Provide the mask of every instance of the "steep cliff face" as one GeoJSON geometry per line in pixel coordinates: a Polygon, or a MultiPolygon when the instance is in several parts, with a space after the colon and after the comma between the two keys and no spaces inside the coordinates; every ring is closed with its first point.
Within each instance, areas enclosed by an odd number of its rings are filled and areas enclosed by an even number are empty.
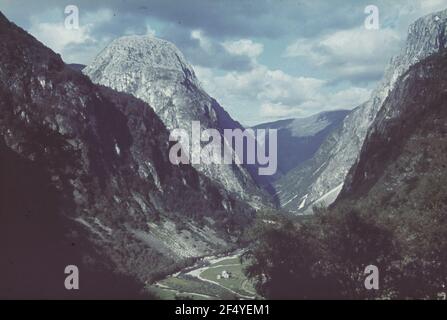
{"type": "Polygon", "coordinates": [[[70,255],[55,254],[52,259],[34,259],[41,254],[48,256],[45,244],[60,241],[62,247],[70,247],[72,243],[83,243],[86,249],[79,249],[75,260],[82,266],[89,257],[112,270],[134,276],[140,284],[174,268],[176,264],[190,258],[229,248],[234,244],[241,229],[250,220],[251,212],[243,203],[188,165],[174,166],[168,161],[169,149],[168,131],[150,106],[134,97],[95,85],[85,76],[65,65],[60,57],[9,21],[0,12],[0,145],[2,153],[1,188],[1,218],[0,231],[2,252],[7,252],[8,258],[0,262],[0,284],[16,288],[19,296],[36,296],[25,287],[16,287],[13,283],[39,278],[39,270],[58,270],[45,276],[62,286],[60,265],[72,260],[70,255]],[[39,266],[24,275],[9,265],[24,265],[38,262],[39,266]],[[26,252],[33,252],[32,257],[27,257],[26,252]]]}
{"type": "Polygon", "coordinates": [[[397,274],[405,280],[400,283],[404,293],[410,296],[430,297],[425,292],[431,293],[433,298],[442,298],[447,282],[447,99],[447,49],[440,53],[436,53],[413,67],[401,76],[376,117],[367,135],[358,160],[349,173],[343,188],[332,209],[338,213],[352,210],[366,214],[376,221],[382,223],[395,234],[401,260],[386,268],[397,268],[397,274]]]}
{"type": "Polygon", "coordinates": [[[391,90],[395,87],[396,80],[414,64],[446,47],[447,27],[447,10],[429,15],[418,20],[410,26],[406,44],[401,53],[392,60],[386,71],[383,79],[368,101],[354,110],[346,118],[340,128],[334,131],[321,146],[314,158],[295,170],[291,171],[288,175],[279,181],[277,187],[282,192],[281,203],[284,208],[297,213],[310,213],[312,205],[321,204],[328,205],[334,201],[341,190],[348,171],[355,162],[358,156],[368,130],[391,90]]]}
{"type": "MultiPolygon", "coordinates": [[[[201,88],[193,69],[178,49],[170,42],[150,36],[127,36],[115,40],[106,47],[83,72],[91,78],[93,82],[112,88],[118,91],[128,93],[150,104],[169,130],[180,128],[191,132],[191,121],[200,121],[202,129],[212,128],[217,129],[222,133],[224,129],[242,128],[239,123],[235,122],[222,107],[201,88]]],[[[256,177],[255,169],[238,165],[201,164],[194,164],[196,169],[220,184],[226,189],[236,193],[242,198],[249,201],[256,207],[262,202],[261,192],[251,174],[256,177]]]]}
{"type": "Polygon", "coordinates": [[[446,165],[447,137],[447,51],[444,50],[417,64],[399,78],[394,89],[387,98],[368,132],[358,160],[351,169],[339,198],[344,199],[360,199],[368,195],[376,200],[378,205],[388,206],[400,203],[400,207],[423,206],[429,204],[421,202],[420,195],[434,189],[441,190],[445,187],[441,186],[447,175],[446,165]],[[429,187],[425,184],[429,181],[433,181],[433,185],[429,187]]]}

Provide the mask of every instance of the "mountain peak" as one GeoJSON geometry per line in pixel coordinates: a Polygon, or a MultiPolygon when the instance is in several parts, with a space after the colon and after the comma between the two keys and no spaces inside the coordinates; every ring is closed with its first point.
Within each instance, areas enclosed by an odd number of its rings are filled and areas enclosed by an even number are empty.
{"type": "MultiPolygon", "coordinates": [[[[447,9],[423,17],[415,21],[410,27],[406,42],[399,55],[393,58],[387,68],[383,78],[369,100],[357,108],[344,119],[343,124],[333,131],[321,145],[312,160],[297,168],[278,183],[283,191],[281,195],[285,208],[296,212],[300,211],[308,212],[313,205],[323,203],[327,205],[333,202],[336,198],[343,185],[350,168],[355,164],[369,129],[379,111],[383,106],[388,96],[395,86],[399,78],[408,71],[410,67],[423,60],[429,56],[440,51],[447,46],[447,9]]],[[[390,106],[385,104],[385,108],[390,106]]]]}
{"type": "Polygon", "coordinates": [[[138,72],[139,70],[146,72],[156,69],[161,69],[170,72],[181,73],[184,78],[196,83],[196,77],[192,67],[187,61],[180,50],[172,43],[166,40],[155,37],[151,35],[131,35],[118,38],[111,42],[94,60],[86,69],[85,73],[97,72],[99,69],[102,73],[108,69],[112,69],[115,71],[138,72]]]}
{"type": "MultiPolygon", "coordinates": [[[[110,43],[94,60],[89,66],[81,71],[95,83],[123,92],[130,94],[146,102],[153,108],[169,131],[180,128],[191,132],[192,121],[199,121],[203,129],[213,128],[222,133],[224,129],[241,128],[224,110],[221,106],[202,89],[191,66],[177,47],[168,41],[151,36],[144,36],[127,36],[119,38],[110,43]]],[[[226,166],[202,163],[193,165],[199,171],[232,192],[236,193],[243,198],[253,198],[258,203],[261,198],[257,195],[260,191],[246,168],[241,166],[226,166]]]]}
{"type": "Polygon", "coordinates": [[[447,9],[445,9],[440,11],[428,14],[418,19],[409,26],[409,34],[413,33],[418,30],[420,26],[424,25],[425,26],[440,24],[446,23],[447,19],[447,9]]]}
{"type": "Polygon", "coordinates": [[[288,127],[292,132],[293,135],[299,137],[312,136],[317,134],[333,124],[334,123],[338,123],[344,119],[350,111],[344,110],[336,110],[334,111],[329,111],[321,112],[305,118],[297,118],[292,121],[288,127]]]}
{"type": "Polygon", "coordinates": [[[405,56],[409,59],[409,63],[413,64],[446,47],[447,43],[447,9],[445,10],[427,15],[415,21],[409,28],[407,41],[402,53],[401,56],[405,56]]]}

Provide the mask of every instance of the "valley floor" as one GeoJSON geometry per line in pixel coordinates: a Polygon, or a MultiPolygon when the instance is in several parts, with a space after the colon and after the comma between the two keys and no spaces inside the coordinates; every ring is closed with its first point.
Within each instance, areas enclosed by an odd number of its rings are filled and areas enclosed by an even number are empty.
{"type": "Polygon", "coordinates": [[[219,300],[223,299],[228,300],[245,300],[260,299],[261,297],[256,294],[252,282],[246,278],[243,272],[246,264],[240,262],[240,257],[243,251],[239,251],[229,255],[217,257],[213,256],[203,258],[193,266],[185,269],[162,280],[157,282],[149,287],[149,290],[161,299],[168,300],[180,299],[207,300],[219,300]],[[228,279],[221,276],[226,273],[231,274],[228,279]]]}

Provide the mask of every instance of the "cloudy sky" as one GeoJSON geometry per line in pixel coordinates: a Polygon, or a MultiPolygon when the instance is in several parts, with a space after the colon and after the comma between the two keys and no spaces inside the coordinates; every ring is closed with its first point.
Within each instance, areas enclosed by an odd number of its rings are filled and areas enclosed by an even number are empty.
{"type": "Polygon", "coordinates": [[[303,117],[326,110],[339,109],[351,109],[368,99],[369,94],[381,77],[390,58],[397,53],[406,36],[408,25],[422,15],[447,8],[447,0],[203,0],[109,0],[99,1],[87,0],[71,1],[49,0],[34,1],[16,0],[0,0],[0,10],[11,20],[28,31],[45,44],[60,54],[66,62],[88,64],[112,39],[129,34],[150,34],[169,40],[179,47],[193,66],[204,88],[222,104],[235,119],[247,125],[293,117],[303,117]],[[66,29],[64,25],[65,16],[64,10],[67,5],[76,5],[79,9],[80,26],[77,30],[66,29]],[[363,24],[367,16],[364,9],[369,5],[375,5],[379,9],[380,29],[368,31],[363,24]]]}

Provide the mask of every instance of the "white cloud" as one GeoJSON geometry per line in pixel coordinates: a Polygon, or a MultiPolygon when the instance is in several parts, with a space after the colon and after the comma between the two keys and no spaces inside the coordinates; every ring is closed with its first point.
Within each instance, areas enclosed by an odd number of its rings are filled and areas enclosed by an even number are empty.
{"type": "Polygon", "coordinates": [[[291,104],[296,104],[312,98],[315,92],[321,89],[325,82],[324,80],[308,77],[298,77],[292,76],[280,70],[271,70],[262,65],[256,65],[252,70],[245,72],[229,72],[221,76],[214,76],[210,69],[198,68],[198,73],[200,78],[211,91],[230,97],[245,99],[249,98],[261,101],[269,101],[275,103],[281,102],[291,104]]]}
{"type": "Polygon", "coordinates": [[[152,28],[148,23],[146,26],[146,34],[151,36],[155,36],[156,34],[156,30],[152,28]]]}
{"type": "Polygon", "coordinates": [[[353,109],[370,98],[370,90],[358,87],[347,88],[335,90],[327,88],[327,82],[317,78],[294,76],[279,70],[272,70],[263,65],[258,64],[253,70],[245,72],[230,72],[223,75],[217,75],[212,69],[199,67],[195,67],[197,75],[205,89],[214,97],[234,116],[239,119],[243,119],[246,124],[250,124],[287,118],[307,116],[326,110],[343,109],[353,109]]]}
{"type": "Polygon", "coordinates": [[[93,39],[90,34],[90,26],[86,25],[84,26],[80,26],[79,29],[67,29],[63,23],[48,23],[44,22],[42,23],[36,23],[31,26],[29,32],[47,46],[57,52],[62,52],[64,48],[68,45],[73,44],[81,44],[93,39]]]}
{"type": "Polygon", "coordinates": [[[105,22],[110,21],[113,17],[112,11],[108,9],[102,9],[95,12],[89,12],[80,16],[79,28],[75,29],[69,29],[65,27],[64,20],[49,22],[45,13],[31,17],[31,24],[28,31],[41,42],[63,56],[65,61],[69,63],[88,63],[90,59],[100,51],[100,49],[111,39],[105,38],[97,40],[93,34],[93,27],[100,25],[105,22]],[[82,46],[89,49],[88,51],[78,49],[82,46]]]}
{"type": "Polygon", "coordinates": [[[445,0],[418,0],[421,10],[425,13],[430,13],[444,9],[446,9],[447,7],[447,1],[445,0]]]}
{"type": "Polygon", "coordinates": [[[264,49],[264,45],[260,43],[256,43],[249,39],[241,39],[236,41],[227,41],[222,43],[223,47],[231,54],[236,55],[245,55],[251,58],[255,58],[261,55],[264,49]]]}
{"type": "Polygon", "coordinates": [[[335,77],[342,79],[344,78],[356,80],[360,78],[377,77],[382,74],[385,67],[389,60],[398,50],[401,44],[401,39],[397,31],[390,29],[368,30],[364,28],[354,28],[356,29],[343,30],[332,33],[316,39],[299,39],[289,45],[284,52],[284,56],[291,58],[297,57],[306,59],[312,63],[317,67],[323,67],[335,77]]]}
{"type": "Polygon", "coordinates": [[[352,87],[347,89],[343,89],[330,94],[326,94],[322,97],[325,99],[325,103],[332,109],[350,109],[358,106],[362,103],[366,101],[370,98],[372,90],[364,88],[358,87],[352,87]]]}
{"type": "Polygon", "coordinates": [[[286,106],[281,103],[265,103],[261,105],[260,115],[263,119],[267,119],[271,120],[285,118],[293,118],[302,116],[305,114],[301,108],[295,107],[286,106]]]}
{"type": "Polygon", "coordinates": [[[204,50],[210,52],[212,49],[212,42],[205,36],[201,30],[195,30],[191,31],[191,38],[197,40],[198,40],[200,47],[204,50]]]}

